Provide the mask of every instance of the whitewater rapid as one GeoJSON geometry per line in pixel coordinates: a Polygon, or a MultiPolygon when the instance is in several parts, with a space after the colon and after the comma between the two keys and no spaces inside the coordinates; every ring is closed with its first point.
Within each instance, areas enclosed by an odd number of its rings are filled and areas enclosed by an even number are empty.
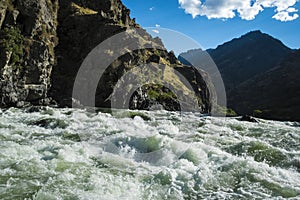
{"type": "Polygon", "coordinates": [[[42,108],[19,109],[13,108],[0,111],[0,199],[43,199],[47,200],[72,199],[96,200],[123,199],[245,199],[300,199],[300,123],[270,121],[258,119],[259,123],[242,122],[235,118],[223,118],[204,116],[198,114],[161,111],[119,111],[112,113],[99,112],[95,113],[77,109],[60,109],[46,107],[42,108]]]}

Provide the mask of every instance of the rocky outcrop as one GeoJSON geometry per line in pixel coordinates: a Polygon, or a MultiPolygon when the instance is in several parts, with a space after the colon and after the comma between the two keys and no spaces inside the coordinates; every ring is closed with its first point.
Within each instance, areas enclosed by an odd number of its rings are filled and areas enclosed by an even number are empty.
{"type": "Polygon", "coordinates": [[[58,41],[56,36],[57,20],[58,2],[54,0],[24,0],[20,1],[14,0],[5,0],[0,2],[0,47],[1,51],[0,64],[0,93],[1,99],[0,104],[2,107],[9,106],[23,106],[29,103],[41,105],[50,103],[50,99],[48,95],[48,91],[51,85],[50,77],[52,68],[55,64],[55,56],[54,49],[58,41]]]}
{"type": "MultiPolygon", "coordinates": [[[[61,41],[56,49],[58,59],[58,63],[53,72],[53,83],[52,94],[60,105],[70,106],[72,102],[73,85],[80,66],[89,53],[99,44],[109,38],[125,31],[130,31],[129,37],[119,38],[118,44],[124,49],[130,49],[130,46],[135,46],[136,50],[125,53],[111,63],[106,69],[98,84],[95,100],[95,105],[99,107],[110,107],[113,102],[111,98],[119,80],[129,71],[133,72],[133,76],[143,82],[143,80],[149,78],[144,75],[146,70],[142,71],[136,67],[151,64],[154,69],[163,75],[159,78],[154,80],[162,86],[168,84],[161,80],[166,80],[168,76],[172,77],[180,83],[173,82],[173,89],[182,90],[186,87],[177,75],[175,71],[166,72],[161,66],[170,66],[173,70],[178,69],[177,72],[186,71],[185,75],[187,79],[193,87],[187,92],[187,96],[192,95],[194,88],[198,88],[195,91],[202,111],[208,113],[210,109],[210,95],[208,88],[203,80],[202,75],[198,74],[198,80],[195,79],[196,75],[192,68],[181,64],[172,52],[167,52],[164,47],[160,39],[152,37],[130,18],[128,9],[118,0],[92,1],[76,1],[64,1],[60,3],[58,35],[61,41]],[[156,48],[150,45],[151,43],[158,47],[156,48]],[[133,28],[139,30],[131,30],[133,28]]],[[[144,94],[154,92],[149,87],[141,85],[141,88],[133,88],[122,85],[126,90],[121,89],[123,102],[119,102],[122,108],[141,109],[150,109],[151,105],[162,104],[166,110],[179,110],[178,102],[175,101],[172,96],[165,95],[169,92],[158,92],[158,97],[154,98],[145,98],[144,94]],[[135,104],[131,102],[126,106],[125,96],[131,94],[141,103],[135,104]],[[131,91],[141,89],[145,93],[138,96],[136,91],[131,91]],[[146,104],[149,106],[140,106],[146,104]]],[[[188,100],[183,98],[176,101],[184,102],[188,100]]],[[[105,53],[107,58],[111,57],[110,53],[105,53]]],[[[82,104],[86,104],[84,100],[80,100],[82,104]]],[[[132,96],[126,98],[133,100],[132,96]]],[[[101,63],[105,63],[104,59],[101,63]]]]}
{"type": "MultiPolygon", "coordinates": [[[[1,74],[0,88],[2,100],[1,106],[23,106],[28,103],[33,104],[49,104],[53,98],[60,106],[72,106],[72,102],[89,106],[110,107],[113,103],[112,96],[122,77],[128,72],[133,72],[134,80],[144,81],[149,78],[144,72],[151,68],[162,74],[152,79],[157,82],[156,86],[142,85],[138,88],[122,85],[127,90],[122,90],[124,95],[119,103],[125,106],[125,95],[132,95],[130,102],[137,98],[138,102],[151,101],[151,105],[160,104],[167,110],[180,110],[179,102],[188,102],[194,98],[200,107],[202,112],[208,113],[211,107],[210,92],[204,79],[205,73],[180,63],[172,52],[167,52],[160,39],[152,37],[130,18],[130,11],[124,6],[120,0],[23,0],[6,0],[0,4],[1,52],[1,74]],[[129,35],[117,41],[122,46],[121,51],[128,50],[110,63],[106,68],[99,82],[95,95],[95,105],[91,105],[83,99],[74,99],[72,92],[77,73],[85,59],[93,49],[107,39],[124,31],[129,35]],[[137,66],[150,66],[142,72],[137,66]],[[137,46],[135,50],[129,51],[131,44],[137,46]],[[156,96],[146,98],[144,94],[155,94],[156,96]],[[141,89],[144,93],[139,96],[137,91],[141,89]],[[130,44],[127,44],[130,37],[130,44]]],[[[104,63],[117,52],[103,51],[104,58],[100,63],[104,63]]],[[[131,109],[151,109],[138,103],[129,102],[131,109]]],[[[89,90],[88,83],[85,90],[89,90]]]]}

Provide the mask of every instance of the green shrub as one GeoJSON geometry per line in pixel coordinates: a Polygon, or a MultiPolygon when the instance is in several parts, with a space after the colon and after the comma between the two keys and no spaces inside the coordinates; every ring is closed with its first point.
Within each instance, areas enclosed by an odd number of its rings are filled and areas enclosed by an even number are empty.
{"type": "Polygon", "coordinates": [[[258,110],[254,110],[253,112],[253,116],[256,117],[260,117],[261,116],[263,112],[262,111],[257,109],[258,110]]]}
{"type": "Polygon", "coordinates": [[[148,96],[152,99],[156,99],[154,100],[158,99],[159,95],[160,96],[159,92],[158,92],[155,90],[148,90],[148,96]]]}
{"type": "Polygon", "coordinates": [[[160,101],[159,100],[177,99],[176,95],[170,90],[162,85],[158,84],[149,84],[151,85],[146,85],[148,97],[154,100],[160,101]]]}
{"type": "Polygon", "coordinates": [[[233,109],[222,106],[217,105],[214,111],[216,115],[226,116],[229,117],[233,117],[237,116],[237,114],[233,109]]]}
{"type": "Polygon", "coordinates": [[[0,42],[0,46],[4,49],[4,52],[12,52],[11,59],[11,64],[18,64],[22,62],[24,53],[25,46],[24,45],[24,41],[25,41],[24,37],[21,33],[20,29],[16,27],[13,27],[9,28],[4,28],[0,33],[1,38],[0,42]]]}
{"type": "Polygon", "coordinates": [[[229,116],[233,117],[238,115],[233,109],[229,108],[228,107],[226,114],[228,116],[229,116]]]}

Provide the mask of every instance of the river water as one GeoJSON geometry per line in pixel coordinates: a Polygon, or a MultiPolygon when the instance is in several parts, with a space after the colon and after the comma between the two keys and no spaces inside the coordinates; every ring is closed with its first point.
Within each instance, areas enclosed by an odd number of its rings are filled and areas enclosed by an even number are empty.
{"type": "Polygon", "coordinates": [[[119,111],[112,113],[99,112],[95,113],[77,109],[60,109],[45,107],[38,109],[20,109],[12,108],[0,111],[0,199],[43,199],[47,200],[66,199],[104,200],[113,199],[238,199],[300,199],[300,123],[292,122],[279,122],[258,119],[260,123],[242,122],[235,118],[223,118],[204,116],[198,114],[161,111],[119,111]]]}

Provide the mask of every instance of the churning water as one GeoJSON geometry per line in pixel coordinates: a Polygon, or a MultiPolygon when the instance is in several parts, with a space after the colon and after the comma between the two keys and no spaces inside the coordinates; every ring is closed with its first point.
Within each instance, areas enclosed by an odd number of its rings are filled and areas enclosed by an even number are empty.
{"type": "Polygon", "coordinates": [[[281,122],[262,120],[258,123],[242,122],[234,118],[226,118],[206,117],[191,113],[181,113],[162,111],[147,112],[143,111],[122,111],[112,114],[102,112],[92,113],[83,110],[71,109],[57,109],[45,107],[41,109],[17,109],[13,108],[0,112],[0,199],[71,199],[101,200],[112,199],[236,199],[300,199],[300,124],[292,122],[281,122]]]}

